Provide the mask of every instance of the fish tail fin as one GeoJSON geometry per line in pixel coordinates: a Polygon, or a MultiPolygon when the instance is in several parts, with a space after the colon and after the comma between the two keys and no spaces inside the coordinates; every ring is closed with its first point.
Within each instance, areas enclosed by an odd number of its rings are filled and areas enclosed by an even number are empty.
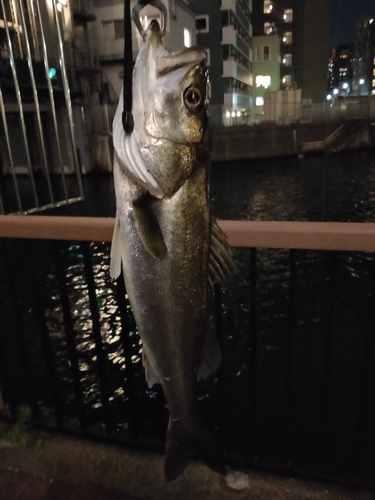
{"type": "Polygon", "coordinates": [[[191,452],[207,466],[214,471],[225,476],[226,472],[222,458],[219,452],[213,442],[209,432],[202,422],[199,426],[199,432],[192,435],[182,432],[177,425],[170,421],[168,428],[166,441],[164,474],[166,481],[169,482],[180,476],[184,471],[190,459],[191,452]]]}
{"type": "Polygon", "coordinates": [[[223,458],[221,454],[215,445],[212,439],[211,435],[206,427],[202,423],[202,428],[203,430],[201,434],[193,438],[192,439],[192,448],[194,455],[204,463],[208,467],[215,472],[222,475],[226,474],[223,458]]]}
{"type": "Polygon", "coordinates": [[[165,451],[164,476],[167,482],[171,482],[183,473],[190,459],[191,449],[191,438],[187,435],[181,432],[175,424],[170,420],[167,432],[165,451]]]}

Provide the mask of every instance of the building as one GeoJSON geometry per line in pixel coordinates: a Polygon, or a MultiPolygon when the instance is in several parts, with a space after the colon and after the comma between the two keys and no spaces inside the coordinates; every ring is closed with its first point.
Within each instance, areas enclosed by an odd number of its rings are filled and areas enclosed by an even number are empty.
{"type": "Polygon", "coordinates": [[[280,79],[278,88],[283,89],[288,89],[296,87],[294,65],[295,61],[292,53],[293,45],[293,12],[291,0],[253,0],[253,31],[255,36],[273,35],[279,37],[279,69],[280,79]]]}
{"type": "Polygon", "coordinates": [[[298,0],[253,0],[253,8],[254,14],[253,19],[254,33],[258,35],[263,34],[278,34],[280,38],[280,79],[281,77],[280,88],[300,88],[302,92],[302,99],[307,99],[317,102],[322,102],[326,99],[327,91],[327,64],[330,53],[329,41],[331,26],[332,0],[306,0],[302,2],[298,0]]]}
{"type": "Polygon", "coordinates": [[[254,56],[253,67],[253,80],[254,84],[253,91],[254,112],[258,114],[264,112],[264,95],[266,91],[271,92],[279,90],[280,86],[280,37],[276,34],[271,34],[253,37],[253,52],[254,56]]]}
{"type": "Polygon", "coordinates": [[[366,16],[357,22],[356,38],[354,46],[353,67],[353,77],[351,89],[351,95],[375,95],[375,25],[374,18],[366,16]]]}
{"type": "Polygon", "coordinates": [[[251,0],[212,0],[205,2],[198,0],[189,0],[189,4],[196,13],[197,43],[205,47],[208,54],[210,81],[210,105],[213,122],[217,120],[221,123],[222,110],[224,105],[224,117],[234,117],[241,122],[243,114],[252,107],[252,51],[251,42],[252,36],[251,13],[251,0]]]}
{"type": "Polygon", "coordinates": [[[328,88],[327,99],[330,100],[337,96],[345,96],[351,93],[353,77],[354,57],[354,44],[339,45],[337,48],[332,50],[332,54],[328,64],[328,88]]]}

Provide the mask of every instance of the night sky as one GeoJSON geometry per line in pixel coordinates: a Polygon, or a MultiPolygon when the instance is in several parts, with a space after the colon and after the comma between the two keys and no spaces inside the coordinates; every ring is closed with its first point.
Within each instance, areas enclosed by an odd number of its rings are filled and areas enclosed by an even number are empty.
{"type": "Polygon", "coordinates": [[[331,43],[333,48],[340,44],[346,44],[354,41],[355,35],[355,24],[357,19],[367,14],[374,15],[375,18],[375,0],[334,0],[333,22],[331,43]]]}

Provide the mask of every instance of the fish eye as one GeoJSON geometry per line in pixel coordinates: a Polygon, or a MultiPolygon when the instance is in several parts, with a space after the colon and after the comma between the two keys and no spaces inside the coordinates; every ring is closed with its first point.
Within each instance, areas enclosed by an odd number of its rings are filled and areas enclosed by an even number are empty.
{"type": "Polygon", "coordinates": [[[193,87],[186,89],[184,93],[184,102],[187,108],[191,110],[195,110],[201,107],[202,107],[204,100],[203,101],[203,96],[201,92],[198,88],[194,87],[193,87]]]}

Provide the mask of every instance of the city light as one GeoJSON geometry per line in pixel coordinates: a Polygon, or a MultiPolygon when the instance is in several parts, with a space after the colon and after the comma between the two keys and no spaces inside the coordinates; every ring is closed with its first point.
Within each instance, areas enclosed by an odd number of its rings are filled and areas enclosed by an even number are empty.
{"type": "Polygon", "coordinates": [[[332,95],[330,94],[328,94],[326,98],[328,99],[326,100],[332,100],[332,95]]]}
{"type": "Polygon", "coordinates": [[[231,114],[232,117],[234,118],[236,115],[237,114],[233,111],[231,114]]]}
{"type": "Polygon", "coordinates": [[[334,95],[337,95],[339,91],[337,90],[339,89],[334,89],[333,92],[334,95]]]}
{"type": "Polygon", "coordinates": [[[369,22],[369,24],[372,24],[374,20],[375,19],[370,19],[369,22]]]}
{"type": "Polygon", "coordinates": [[[226,113],[226,117],[229,118],[230,118],[231,114],[228,110],[226,113]]]}
{"type": "Polygon", "coordinates": [[[359,81],[359,84],[362,85],[363,85],[365,81],[362,77],[359,81]]]}
{"type": "Polygon", "coordinates": [[[346,89],[344,90],[348,89],[349,86],[348,83],[344,82],[346,83],[343,83],[342,87],[344,88],[342,89],[346,89]]]}
{"type": "Polygon", "coordinates": [[[237,111],[237,117],[240,117],[241,116],[241,112],[239,111],[237,111]]]}

